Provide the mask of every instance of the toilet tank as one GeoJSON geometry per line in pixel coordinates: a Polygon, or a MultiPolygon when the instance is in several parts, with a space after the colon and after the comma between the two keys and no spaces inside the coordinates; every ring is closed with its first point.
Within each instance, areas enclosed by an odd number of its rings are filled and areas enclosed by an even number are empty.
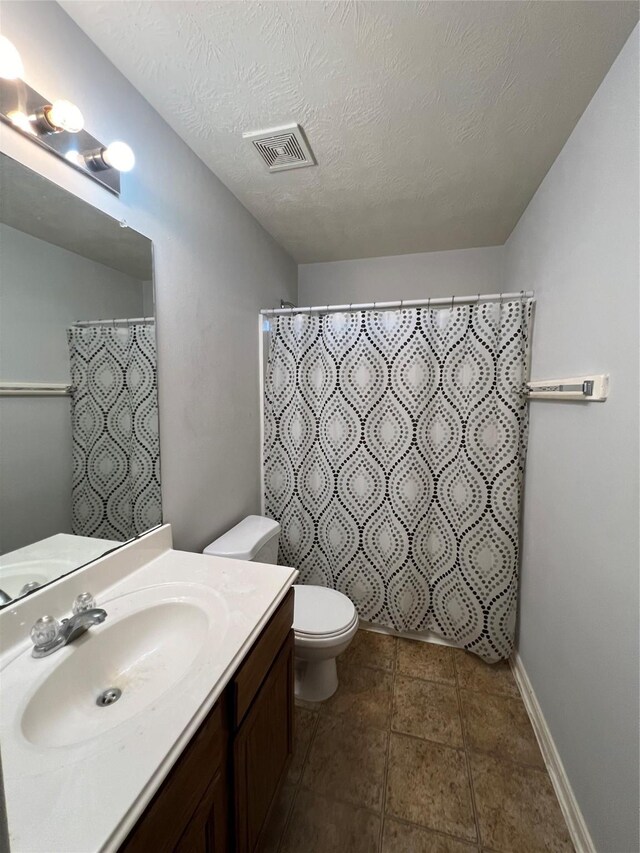
{"type": "Polygon", "coordinates": [[[280,525],[271,519],[256,515],[252,515],[245,518],[239,523],[206,547],[202,553],[241,560],[249,560],[258,562],[276,564],[277,562],[280,525]]]}

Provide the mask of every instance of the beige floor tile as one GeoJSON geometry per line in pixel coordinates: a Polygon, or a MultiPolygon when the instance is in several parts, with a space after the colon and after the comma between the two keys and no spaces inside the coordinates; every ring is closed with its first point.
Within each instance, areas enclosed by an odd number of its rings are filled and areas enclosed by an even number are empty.
{"type": "Polygon", "coordinates": [[[313,702],[302,699],[295,697],[295,704],[296,708],[302,708],[306,710],[313,711],[318,711],[322,708],[323,702],[313,702]]]}
{"type": "Polygon", "coordinates": [[[311,791],[301,790],[298,795],[282,845],[280,853],[377,853],[380,829],[380,817],[366,810],[334,801],[311,791]]]}
{"type": "Polygon", "coordinates": [[[352,642],[346,651],[340,656],[339,661],[344,664],[369,666],[390,671],[394,669],[395,661],[396,637],[371,631],[358,630],[352,642]]]}
{"type": "Polygon", "coordinates": [[[473,785],[482,841],[485,846],[502,853],[562,853],[573,850],[562,814],[546,771],[510,763],[476,753],[471,755],[473,785]]]}
{"type": "Polygon", "coordinates": [[[288,784],[284,784],[280,789],[276,803],[271,813],[268,824],[259,847],[260,853],[276,853],[278,849],[295,794],[295,786],[288,784]]]}
{"type": "Polygon", "coordinates": [[[387,786],[386,810],[388,814],[429,828],[472,841],[477,839],[465,756],[463,752],[431,742],[391,733],[387,786]]]}
{"type": "Polygon", "coordinates": [[[393,689],[393,674],[382,670],[340,663],[338,667],[339,687],[335,694],[323,704],[322,712],[334,715],[344,715],[356,723],[377,728],[388,729],[390,724],[393,689]]]}
{"type": "Polygon", "coordinates": [[[311,746],[302,778],[302,786],[320,794],[333,796],[340,800],[374,809],[381,809],[385,771],[388,733],[380,730],[355,724],[347,718],[321,715],[311,746]]]}
{"type": "Polygon", "coordinates": [[[294,751],[288,773],[288,781],[295,783],[299,781],[306,756],[314,731],[318,716],[316,712],[309,711],[301,707],[295,707],[295,714],[294,743],[294,751]]]}
{"type": "Polygon", "coordinates": [[[452,649],[446,646],[398,638],[397,643],[397,667],[398,671],[413,677],[455,684],[455,674],[453,660],[452,649]]]}
{"type": "Polygon", "coordinates": [[[494,664],[487,664],[475,654],[458,649],[452,651],[459,687],[475,691],[505,694],[516,698],[520,695],[508,662],[504,660],[494,664]]]}
{"type": "Polygon", "coordinates": [[[382,853],[477,853],[478,848],[471,844],[412,825],[399,822],[390,818],[385,818],[382,848],[382,853]]]}
{"type": "Polygon", "coordinates": [[[412,678],[397,673],[394,688],[392,730],[439,742],[450,746],[463,747],[462,729],[456,689],[454,686],[412,678]]]}
{"type": "Polygon", "coordinates": [[[544,767],[544,762],[531,724],[522,700],[502,695],[477,693],[461,690],[463,717],[467,747],[472,750],[491,753],[497,757],[518,762],[544,767]]]}

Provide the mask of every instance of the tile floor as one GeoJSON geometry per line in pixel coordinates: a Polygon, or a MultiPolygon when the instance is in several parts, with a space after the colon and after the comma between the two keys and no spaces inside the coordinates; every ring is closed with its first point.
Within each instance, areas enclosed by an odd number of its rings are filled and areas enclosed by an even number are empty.
{"type": "Polygon", "coordinates": [[[489,665],[463,651],[360,630],[346,653],[338,661],[340,688],[329,701],[315,705],[299,702],[296,707],[295,753],[266,836],[263,853],[479,853],[484,850],[511,853],[561,852],[574,850],[529,721],[508,664],[489,665]]]}

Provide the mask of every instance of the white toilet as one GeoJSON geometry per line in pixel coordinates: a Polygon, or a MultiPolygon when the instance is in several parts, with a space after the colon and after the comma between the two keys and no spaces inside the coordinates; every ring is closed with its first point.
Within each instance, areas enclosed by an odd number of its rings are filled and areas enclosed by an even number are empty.
{"type": "MultiPolygon", "coordinates": [[[[358,628],[358,617],[354,606],[348,597],[338,591],[319,586],[307,585],[294,585],[295,681],[295,693],[298,698],[309,701],[321,701],[328,698],[336,691],[338,684],[336,665],[336,657],[348,647],[358,628]]],[[[280,524],[266,517],[251,515],[203,549],[204,553],[234,559],[276,564],[277,560],[280,524]]]]}

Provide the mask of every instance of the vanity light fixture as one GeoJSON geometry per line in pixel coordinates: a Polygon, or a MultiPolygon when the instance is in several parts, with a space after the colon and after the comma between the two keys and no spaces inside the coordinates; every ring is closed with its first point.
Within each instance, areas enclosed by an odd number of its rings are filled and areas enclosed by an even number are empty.
{"type": "Polygon", "coordinates": [[[11,121],[12,124],[23,132],[35,136],[36,132],[28,116],[23,112],[19,110],[12,110],[7,114],[7,118],[11,121]]]}
{"type": "Polygon", "coordinates": [[[18,50],[6,37],[0,35],[0,118],[16,130],[69,163],[72,167],[84,173],[117,195],[120,193],[120,173],[129,171],[134,167],[135,159],[133,151],[125,142],[116,141],[107,146],[84,130],[84,118],[78,106],[65,99],[50,101],[28,85],[23,79],[24,69],[18,50]]]}

